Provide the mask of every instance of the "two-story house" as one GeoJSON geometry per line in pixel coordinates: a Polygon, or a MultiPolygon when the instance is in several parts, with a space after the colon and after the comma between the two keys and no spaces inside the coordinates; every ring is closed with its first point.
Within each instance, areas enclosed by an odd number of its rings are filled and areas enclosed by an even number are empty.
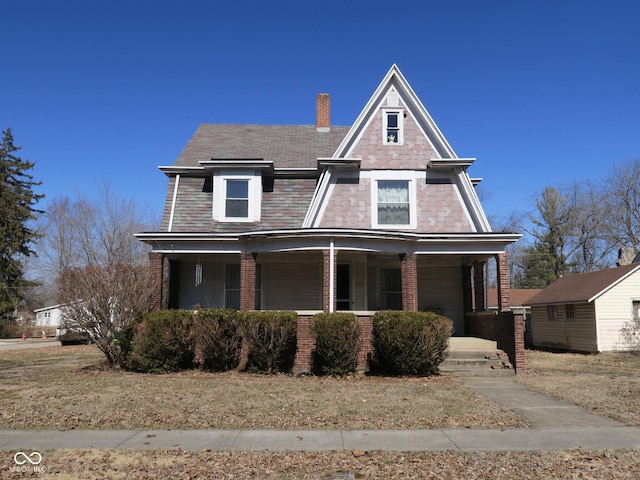
{"type": "Polygon", "coordinates": [[[173,165],[159,167],[169,180],[161,231],[138,234],[138,238],[153,247],[151,256],[157,282],[157,307],[182,308],[205,307],[296,311],[301,312],[348,310],[364,314],[381,309],[438,310],[453,320],[457,336],[465,333],[465,312],[484,310],[486,262],[496,260],[499,276],[498,299],[501,311],[508,309],[508,271],[505,247],[520,238],[519,234],[492,231],[467,170],[475,159],[458,157],[396,65],[389,70],[351,127],[336,127],[329,123],[329,95],[317,95],[317,125],[296,126],[201,124],[173,165]]]}

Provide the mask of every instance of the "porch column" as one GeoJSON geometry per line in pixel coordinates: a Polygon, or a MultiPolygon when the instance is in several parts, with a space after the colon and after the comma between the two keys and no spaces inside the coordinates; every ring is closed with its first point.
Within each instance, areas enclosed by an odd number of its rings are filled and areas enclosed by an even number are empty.
{"type": "Polygon", "coordinates": [[[474,293],[475,307],[475,312],[480,312],[485,310],[485,287],[484,270],[485,262],[474,262],[473,265],[474,293]]]}
{"type": "Polygon", "coordinates": [[[410,311],[418,311],[418,297],[417,274],[417,257],[415,253],[405,253],[400,255],[401,263],[402,302],[403,306],[403,310],[410,311]]]}
{"type": "Polygon", "coordinates": [[[240,257],[240,310],[244,311],[249,310],[255,310],[255,297],[256,275],[256,256],[258,255],[251,252],[241,252],[240,257]]]}
{"type": "Polygon", "coordinates": [[[162,309],[163,305],[163,296],[164,264],[164,254],[153,251],[152,250],[149,254],[150,272],[151,270],[150,280],[152,292],[149,306],[150,310],[155,311],[162,309]]]}
{"type": "Polygon", "coordinates": [[[499,311],[508,311],[510,306],[510,276],[508,260],[508,252],[504,252],[496,255],[497,277],[497,285],[498,307],[499,311]]]}
{"type": "Polygon", "coordinates": [[[462,276],[463,306],[465,314],[473,311],[473,300],[472,277],[472,267],[469,265],[462,265],[462,276]]]}
{"type": "Polygon", "coordinates": [[[323,259],[323,266],[322,270],[323,274],[322,289],[322,308],[324,312],[330,312],[335,311],[336,301],[336,267],[335,269],[336,262],[337,250],[333,249],[322,249],[323,259]],[[331,255],[333,252],[333,262],[331,259],[331,255]],[[331,279],[331,272],[333,275],[333,279],[331,279]],[[332,271],[332,263],[333,265],[333,273],[332,271]]]}

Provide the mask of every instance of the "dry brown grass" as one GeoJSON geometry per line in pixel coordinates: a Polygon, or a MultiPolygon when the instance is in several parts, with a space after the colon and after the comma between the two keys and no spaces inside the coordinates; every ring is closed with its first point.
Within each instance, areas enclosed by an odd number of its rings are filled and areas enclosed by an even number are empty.
{"type": "Polygon", "coordinates": [[[58,348],[0,351],[0,429],[70,429],[74,428],[105,429],[390,429],[415,428],[505,428],[524,427],[528,424],[514,413],[483,398],[448,377],[400,379],[360,376],[346,378],[271,376],[236,373],[215,374],[196,371],[159,375],[130,373],[94,367],[101,361],[101,354],[92,346],[58,348]]]}
{"type": "Polygon", "coordinates": [[[518,382],[540,392],[582,407],[592,412],[609,417],[633,426],[640,425],[640,356],[624,353],[609,353],[594,355],[588,355],[565,353],[554,353],[538,351],[526,351],[527,374],[515,376],[518,382]]]}
{"type": "MultiPolygon", "coordinates": [[[[305,428],[406,428],[435,426],[484,426],[488,423],[516,426],[521,421],[505,410],[483,400],[446,377],[413,380],[370,378],[340,379],[269,377],[235,374],[215,375],[193,372],[170,375],[139,375],[94,368],[102,357],[92,346],[0,352],[0,428],[134,428],[141,427],[231,428],[305,428]],[[292,419],[279,421],[279,417],[293,415],[292,419]]],[[[463,478],[502,479],[555,479],[559,478],[640,479],[640,451],[481,452],[477,453],[443,452],[405,453],[381,452],[186,452],[179,450],[57,450],[42,452],[45,473],[31,473],[39,478],[76,479],[161,479],[168,478],[311,479],[334,478],[332,472],[349,471],[354,475],[339,478],[380,479],[456,479],[463,478]]],[[[594,411],[637,419],[638,404],[631,391],[637,392],[640,357],[554,355],[542,352],[526,352],[530,374],[515,377],[520,382],[577,404],[588,397],[594,411]]],[[[13,452],[0,452],[0,478],[21,479],[30,475],[14,471],[13,452]]]]}
{"type": "MultiPolygon", "coordinates": [[[[583,450],[552,452],[491,452],[469,453],[443,452],[408,453],[366,452],[295,452],[279,453],[257,452],[185,452],[178,450],[127,451],[105,450],[58,450],[42,452],[45,473],[32,474],[38,478],[54,478],[58,480],[101,480],[107,478],[115,480],[202,479],[318,480],[331,478],[384,479],[533,479],[537,480],[576,479],[640,479],[640,451],[587,451],[583,450]],[[353,476],[331,476],[337,471],[352,472],[353,476]]],[[[12,454],[0,451],[0,476],[4,479],[23,479],[29,477],[26,473],[11,473],[9,465],[13,464],[12,454]]]]}

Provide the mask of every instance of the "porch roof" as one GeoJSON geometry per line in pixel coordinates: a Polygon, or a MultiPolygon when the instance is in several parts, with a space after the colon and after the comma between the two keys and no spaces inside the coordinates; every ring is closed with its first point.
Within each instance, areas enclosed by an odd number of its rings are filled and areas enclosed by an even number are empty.
{"type": "Polygon", "coordinates": [[[318,250],[328,248],[331,241],[336,249],[363,251],[410,252],[418,254],[481,254],[491,255],[502,253],[506,246],[518,240],[522,234],[503,232],[465,233],[436,233],[430,234],[401,231],[315,228],[249,231],[238,233],[149,232],[135,234],[138,239],[153,246],[155,251],[163,253],[238,253],[242,251],[266,252],[273,251],[318,250]]]}

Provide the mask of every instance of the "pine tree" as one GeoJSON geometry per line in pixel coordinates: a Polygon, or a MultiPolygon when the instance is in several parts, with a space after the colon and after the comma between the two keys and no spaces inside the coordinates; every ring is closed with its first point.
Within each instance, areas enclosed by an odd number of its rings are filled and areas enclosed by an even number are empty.
{"type": "Polygon", "coordinates": [[[38,238],[38,234],[30,224],[42,211],[35,208],[36,203],[45,195],[34,193],[33,188],[42,183],[33,181],[33,177],[27,173],[36,163],[25,161],[14,154],[21,149],[14,145],[11,129],[7,129],[2,132],[3,136],[0,145],[0,315],[5,315],[15,309],[24,294],[24,290],[33,284],[24,278],[24,258],[33,255],[32,244],[38,238]]]}

